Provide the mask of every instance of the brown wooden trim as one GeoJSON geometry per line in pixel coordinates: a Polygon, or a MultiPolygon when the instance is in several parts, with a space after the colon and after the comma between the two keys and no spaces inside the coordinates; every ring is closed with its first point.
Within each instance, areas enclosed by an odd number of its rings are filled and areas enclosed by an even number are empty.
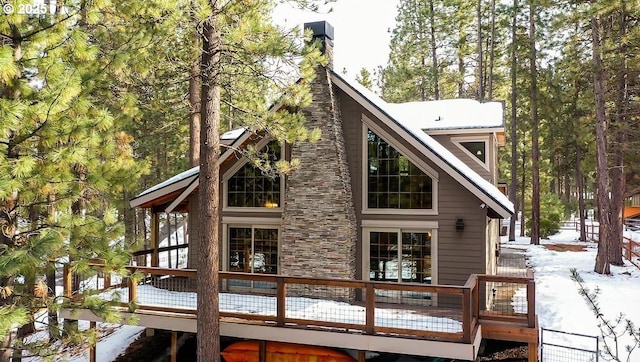
{"type": "Polygon", "coordinates": [[[259,315],[246,313],[226,312],[220,311],[219,313],[221,317],[229,318],[233,318],[245,320],[253,320],[267,322],[276,322],[278,317],[274,316],[259,315]]]}
{"type": "MultiPolygon", "coordinates": [[[[97,362],[96,350],[97,348],[97,341],[94,343],[90,343],[89,348],[89,362],[97,362]]],[[[94,321],[90,321],[89,326],[90,330],[95,331],[96,326],[96,322],[94,321]]]]}
{"type": "Polygon", "coordinates": [[[433,339],[450,342],[463,342],[464,337],[462,332],[450,332],[452,333],[444,332],[417,330],[397,328],[383,327],[377,327],[376,331],[380,333],[393,334],[405,336],[412,336],[421,337],[429,339],[433,339]]]}
{"type": "Polygon", "coordinates": [[[286,287],[285,283],[284,278],[278,278],[277,281],[277,326],[285,326],[286,310],[286,287]]]}
{"type": "MultiPolygon", "coordinates": [[[[473,343],[480,324],[484,335],[489,335],[496,339],[513,340],[531,343],[537,334],[537,321],[535,313],[535,286],[533,277],[524,278],[476,275],[470,276],[464,286],[441,286],[387,282],[377,282],[322,279],[241,273],[220,272],[221,279],[229,279],[272,282],[276,284],[275,296],[277,303],[276,315],[261,315],[230,312],[220,312],[221,318],[232,319],[234,323],[263,323],[292,328],[305,328],[324,327],[341,331],[350,331],[375,335],[395,334],[410,338],[431,339],[459,343],[473,343]],[[384,304],[376,303],[375,289],[386,290],[428,292],[461,296],[462,332],[451,332],[416,330],[404,328],[381,327],[375,325],[375,307],[383,308],[384,304]],[[331,322],[286,317],[287,284],[299,284],[360,289],[364,294],[365,320],[363,324],[331,322]],[[504,314],[488,311],[480,310],[480,288],[486,280],[505,281],[527,285],[527,294],[529,311],[527,315],[504,314]]],[[[196,278],[196,271],[192,269],[172,269],[153,267],[133,267],[128,267],[132,275],[127,281],[129,303],[119,303],[125,309],[133,306],[133,302],[137,302],[139,281],[134,277],[135,273],[156,276],[171,276],[196,278]]],[[[138,305],[134,313],[170,313],[195,319],[198,310],[160,306],[138,305]]],[[[65,296],[71,293],[72,274],[67,264],[64,271],[65,296]]],[[[428,314],[430,309],[418,306],[410,306],[428,314]]],[[[403,304],[393,304],[396,309],[403,304]]]]}
{"type": "MultiPolygon", "coordinates": [[[[188,248],[189,244],[178,244],[180,245],[175,245],[163,247],[158,248],[158,252],[162,252],[171,251],[175,250],[180,249],[188,248]]],[[[139,256],[152,254],[155,251],[151,249],[147,249],[138,251],[131,253],[132,256],[139,256]]]]}
{"type": "Polygon", "coordinates": [[[321,321],[304,319],[286,318],[285,321],[286,324],[292,324],[304,326],[310,326],[327,327],[339,329],[350,330],[364,331],[366,327],[364,324],[356,324],[335,322],[321,321]]]}
{"type": "Polygon", "coordinates": [[[151,245],[152,251],[151,262],[151,266],[155,267],[159,267],[159,255],[158,251],[159,243],[159,214],[156,212],[152,212],[151,219],[151,245]]]}
{"type": "Polygon", "coordinates": [[[365,328],[367,334],[375,334],[375,290],[372,284],[367,284],[365,300],[366,304],[366,330],[365,328]]]}
{"type": "Polygon", "coordinates": [[[469,289],[463,290],[462,305],[462,314],[463,336],[463,341],[466,343],[471,343],[471,323],[472,317],[471,315],[472,311],[472,307],[471,294],[469,289]]]}
{"type": "Polygon", "coordinates": [[[177,349],[178,351],[177,344],[177,332],[172,330],[171,335],[171,341],[170,360],[172,362],[177,362],[177,349]]]}

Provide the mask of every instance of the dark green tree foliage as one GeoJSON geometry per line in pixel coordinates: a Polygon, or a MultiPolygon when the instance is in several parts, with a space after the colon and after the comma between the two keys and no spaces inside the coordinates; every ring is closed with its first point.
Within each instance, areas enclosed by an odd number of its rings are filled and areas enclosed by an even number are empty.
{"type": "MultiPolygon", "coordinates": [[[[81,341],[80,336],[66,334],[58,335],[59,330],[53,326],[50,331],[53,337],[59,337],[61,343],[50,346],[39,345],[47,340],[23,346],[19,340],[8,341],[16,327],[33,321],[34,312],[42,308],[56,309],[59,298],[42,291],[43,279],[52,265],[58,265],[66,259],[81,261],[73,265],[74,271],[87,275],[93,273],[87,261],[97,259],[104,261],[107,269],[120,272],[129,259],[126,246],[122,241],[122,228],[114,202],[115,195],[121,196],[133,187],[142,170],[133,156],[133,138],[122,130],[122,126],[132,116],[126,112],[126,99],[111,98],[108,104],[100,94],[98,86],[108,82],[107,69],[117,70],[117,56],[104,51],[93,32],[109,15],[100,9],[112,9],[106,4],[94,1],[90,6],[84,3],[69,3],[62,7],[41,8],[41,14],[22,14],[17,11],[0,18],[0,223],[3,231],[0,238],[0,339],[3,343],[0,360],[6,360],[12,354],[18,355],[23,347],[34,353],[50,354],[66,343],[81,341]]],[[[108,309],[100,308],[96,312],[112,321],[116,315],[108,309]]],[[[82,298],[73,304],[84,304],[82,298]]],[[[92,308],[97,305],[87,299],[92,308]]]]}

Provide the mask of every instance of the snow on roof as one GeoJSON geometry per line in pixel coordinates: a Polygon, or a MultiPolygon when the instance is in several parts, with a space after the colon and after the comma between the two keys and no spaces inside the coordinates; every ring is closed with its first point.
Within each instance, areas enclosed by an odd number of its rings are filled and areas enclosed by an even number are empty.
{"type": "Polygon", "coordinates": [[[134,198],[137,198],[143,196],[152,192],[160,189],[188,178],[199,173],[199,165],[188,170],[174,176],[160,183],[155,185],[150,188],[143,191],[134,198]]]}
{"type": "Polygon", "coordinates": [[[451,129],[499,128],[504,127],[503,112],[503,102],[481,102],[471,99],[448,99],[444,100],[417,102],[397,103],[386,103],[386,110],[397,119],[403,120],[404,123],[411,123],[411,127],[419,127],[424,130],[451,129]]]}
{"type": "MultiPolygon", "coordinates": [[[[510,200],[494,185],[482,177],[454,155],[447,149],[434,139],[423,131],[424,126],[421,121],[423,113],[418,109],[422,107],[407,107],[400,112],[397,108],[402,105],[391,105],[355,80],[347,78],[332,71],[332,75],[340,80],[356,91],[390,119],[394,121],[430,151],[434,153],[440,160],[454,169],[463,178],[467,180],[477,187],[480,191],[492,199],[507,211],[512,214],[514,211],[514,207],[510,200]],[[411,110],[417,113],[409,112],[411,110]]],[[[464,113],[470,115],[472,110],[469,110],[464,113]]],[[[503,216],[507,217],[498,210],[494,210],[503,216]]],[[[498,104],[502,107],[502,103],[492,102],[498,104]]],[[[460,102],[461,106],[465,102],[460,102]]]]}
{"type": "Polygon", "coordinates": [[[242,127],[236,129],[225,132],[221,137],[222,140],[234,140],[240,137],[246,130],[247,129],[242,127]]]}

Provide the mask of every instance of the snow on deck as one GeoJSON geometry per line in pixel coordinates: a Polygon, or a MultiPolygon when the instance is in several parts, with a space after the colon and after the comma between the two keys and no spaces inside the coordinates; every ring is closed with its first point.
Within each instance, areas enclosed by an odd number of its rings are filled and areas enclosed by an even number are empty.
{"type": "MultiPolygon", "coordinates": [[[[365,307],[342,302],[301,297],[286,297],[286,318],[334,323],[366,325],[366,311],[365,307]]],[[[460,333],[464,330],[461,322],[450,318],[424,315],[412,310],[389,308],[375,308],[375,326],[382,327],[422,330],[451,333],[460,333]]],[[[277,300],[275,296],[250,295],[229,293],[219,293],[219,312],[237,313],[250,315],[277,316],[277,300]]],[[[197,294],[193,292],[174,292],[148,285],[139,285],[137,289],[138,305],[196,310],[197,302],[197,294]]],[[[104,298],[109,298],[115,293],[120,293],[121,302],[127,303],[128,288],[120,288],[102,294],[104,298]]]]}

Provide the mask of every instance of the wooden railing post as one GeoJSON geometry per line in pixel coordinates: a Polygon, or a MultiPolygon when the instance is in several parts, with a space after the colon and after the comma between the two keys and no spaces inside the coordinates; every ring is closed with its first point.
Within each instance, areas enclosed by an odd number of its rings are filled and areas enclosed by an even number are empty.
{"type": "Polygon", "coordinates": [[[104,273],[104,289],[107,289],[111,287],[111,274],[110,272],[105,270],[104,273]]]}
{"type": "Polygon", "coordinates": [[[158,251],[159,245],[159,213],[155,212],[152,212],[151,223],[151,245],[152,249],[151,262],[151,266],[155,267],[159,267],[159,249],[158,251]]]}
{"type": "MultiPolygon", "coordinates": [[[[89,349],[89,362],[97,362],[96,347],[97,349],[97,339],[95,343],[96,344],[90,344],[89,349]]],[[[95,329],[96,329],[96,322],[94,321],[90,321],[90,330],[93,332],[97,333],[95,329]]]]}
{"type": "Polygon", "coordinates": [[[365,333],[370,334],[375,334],[375,290],[372,282],[368,282],[370,283],[366,283],[365,299],[366,307],[366,320],[365,333]]]}
{"type": "Polygon", "coordinates": [[[63,292],[65,297],[70,298],[71,298],[72,294],[72,274],[70,270],[70,266],[69,264],[65,264],[63,270],[63,292]]]}
{"type": "Polygon", "coordinates": [[[285,325],[286,313],[286,290],[285,279],[282,277],[277,277],[277,313],[276,320],[277,326],[282,327],[285,325]]]}
{"type": "Polygon", "coordinates": [[[471,292],[470,288],[466,287],[461,291],[463,292],[462,297],[462,313],[463,335],[463,343],[471,343],[471,321],[472,307],[471,292]]]}
{"type": "Polygon", "coordinates": [[[533,328],[536,326],[535,295],[535,282],[532,271],[528,269],[527,274],[528,279],[527,284],[527,317],[528,327],[533,328]]]}
{"type": "Polygon", "coordinates": [[[132,270],[132,272],[128,279],[128,294],[129,300],[130,312],[133,312],[132,307],[131,309],[132,303],[137,303],[137,280],[135,276],[134,277],[135,270],[132,270]]]}

